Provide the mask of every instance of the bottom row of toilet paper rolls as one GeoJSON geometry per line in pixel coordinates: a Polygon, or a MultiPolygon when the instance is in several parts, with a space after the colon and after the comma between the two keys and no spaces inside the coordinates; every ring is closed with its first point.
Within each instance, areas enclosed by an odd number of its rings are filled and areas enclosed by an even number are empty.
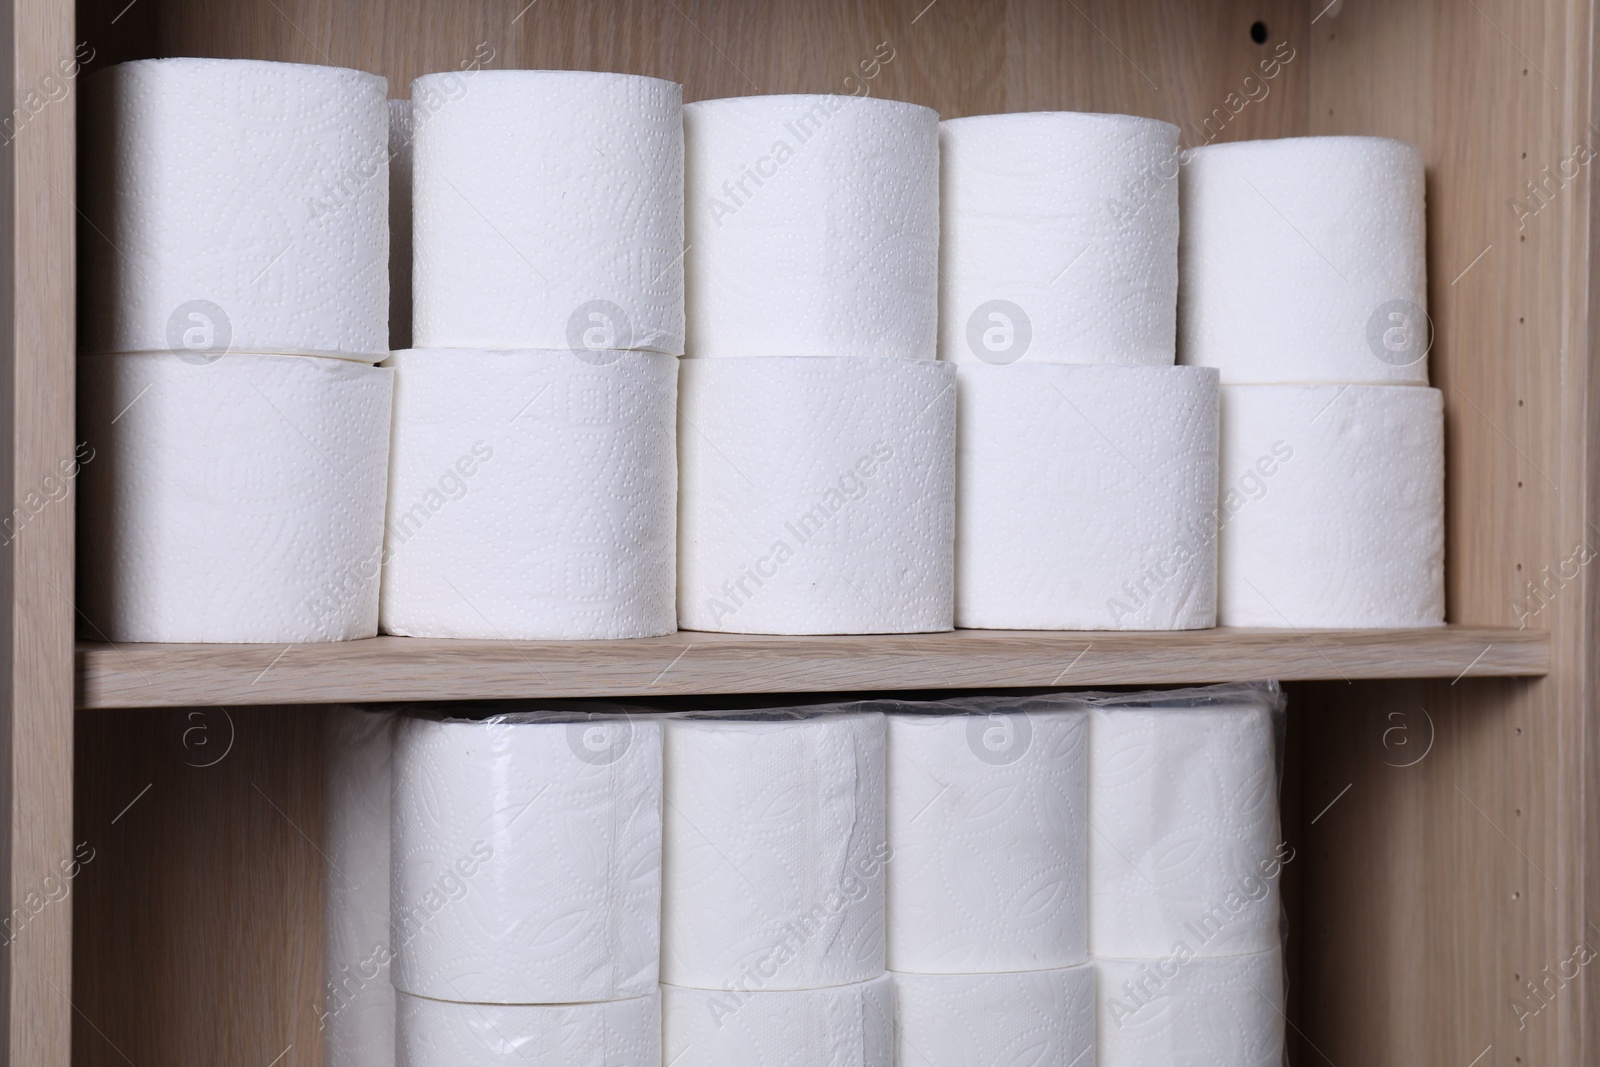
{"type": "Polygon", "coordinates": [[[528,1062],[577,1067],[912,1067],[1182,1065],[1277,1067],[1285,1044],[1277,879],[1294,854],[1278,837],[1276,743],[1282,692],[1270,683],[1157,693],[976,696],[940,702],[877,700],[802,707],[676,712],[591,704],[456,707],[447,715],[341,709],[329,714],[326,772],[323,1043],[326,1067],[467,1067],[528,1062]]]}

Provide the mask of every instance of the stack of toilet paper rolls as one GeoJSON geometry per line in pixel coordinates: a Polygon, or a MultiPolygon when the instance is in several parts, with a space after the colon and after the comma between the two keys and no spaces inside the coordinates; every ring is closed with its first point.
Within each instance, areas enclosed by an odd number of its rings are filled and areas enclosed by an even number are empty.
{"type": "Polygon", "coordinates": [[[1173,366],[1178,270],[1178,129],[1166,122],[1121,115],[1036,112],[946,120],[939,129],[943,153],[940,357],[958,366],[960,393],[956,625],[975,628],[1168,630],[1210,627],[1215,621],[1218,394],[1215,370],[1173,366]]]}
{"type": "Polygon", "coordinates": [[[771,1067],[890,1067],[894,1063],[893,992],[885,967],[885,722],[881,712],[815,709],[672,716],[663,722],[666,769],[661,963],[664,1063],[690,1067],[765,1064],[771,1067]]]}
{"type": "Polygon", "coordinates": [[[395,425],[383,572],[382,627],[388,633],[417,636],[522,639],[605,639],[650,636],[674,631],[677,361],[684,349],[682,86],[654,78],[587,71],[476,71],[422,76],[412,84],[412,348],[395,353],[395,425]]]}
{"type": "Polygon", "coordinates": [[[1255,1067],[1278,1067],[1283,1057],[1284,1023],[1278,880],[1292,853],[1279,839],[1273,693],[1240,686],[1234,692],[1204,691],[1101,698],[1090,713],[1088,812],[1094,826],[1088,860],[1090,947],[1098,974],[1099,1067],[1134,1067],[1175,1061],[1255,1067]]]}
{"type": "Polygon", "coordinates": [[[955,403],[954,369],[936,361],[939,153],[936,112],[908,103],[837,95],[775,96],[701,101],[685,106],[688,343],[682,378],[678,618],[684,629],[785,634],[939,631],[952,626],[955,403]]]}
{"type": "Polygon", "coordinates": [[[1431,327],[1426,311],[1424,167],[1420,149],[1402,142],[1370,137],[1323,137],[1246,142],[1197,148],[1182,175],[1180,346],[1183,362],[1218,368],[1223,383],[1218,621],[1224,625],[1353,628],[1426,626],[1443,624],[1443,395],[1426,384],[1431,327]]]}
{"type": "Polygon", "coordinates": [[[662,851],[662,734],[660,724],[616,712],[546,711],[497,716],[484,721],[406,717],[398,722],[394,748],[390,921],[399,1067],[487,1067],[521,1055],[533,1062],[602,1063],[616,1067],[657,1067],[662,1060],[659,979],[662,851]]]}
{"type": "Polygon", "coordinates": [[[114,641],[305,642],[360,638],[375,635],[393,373],[373,366],[388,353],[388,128],[384,78],[340,68],[238,60],[157,58],[113,66],[86,81],[80,156],[84,174],[80,446],[71,472],[82,466],[80,603],[91,636],[114,641]]]}
{"type": "Polygon", "coordinates": [[[1024,1062],[1052,1067],[1094,1063],[1096,1017],[1094,969],[1088,965],[1088,710],[1074,698],[978,698],[942,704],[918,704],[888,715],[888,829],[892,854],[887,883],[887,961],[895,984],[898,1067],[959,1067],[986,1062],[1024,1062]]]}

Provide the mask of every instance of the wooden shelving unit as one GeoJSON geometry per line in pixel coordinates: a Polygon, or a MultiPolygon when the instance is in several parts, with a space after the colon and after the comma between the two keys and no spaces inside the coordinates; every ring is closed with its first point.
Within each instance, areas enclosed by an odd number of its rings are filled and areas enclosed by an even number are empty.
{"type": "Polygon", "coordinates": [[[1452,680],[1543,675],[1550,669],[1550,635],[1540,630],[1453,626],[1421,630],[1327,631],[1217,629],[1169,633],[960,631],[913,635],[777,637],[684,632],[657,638],[603,642],[487,642],[385,637],[332,645],[78,645],[78,705],[80,709],[574,697],[660,697],[705,694],[868,691],[1071,686],[1198,684],[1261,678],[1343,681],[1437,677],[1452,680]]]}
{"type": "Polygon", "coordinates": [[[1193,683],[1277,675],[1291,682],[1284,781],[1284,835],[1298,854],[1283,876],[1288,919],[1290,1052],[1295,1063],[1533,1067],[1600,1062],[1600,984],[1586,971],[1528,1018],[1507,1007],[1600,934],[1591,906],[1600,877],[1600,585],[1590,559],[1600,537],[1600,375],[1596,375],[1595,168],[1574,146],[1598,147],[1596,0],[1401,0],[1333,5],[1323,0],[542,0],[11,0],[4,27],[11,122],[0,136],[0,277],[7,340],[0,347],[0,439],[14,524],[0,555],[0,859],[6,874],[1,914],[27,907],[82,842],[96,857],[0,950],[0,1061],[33,1067],[249,1064],[313,1067],[319,1062],[321,706],[334,701],[936,688],[1193,683]],[[598,646],[391,640],[313,647],[74,645],[73,498],[39,503],[43,481],[74,448],[76,242],[97,239],[75,212],[77,141],[75,55],[91,69],[138,57],[200,55],[335,64],[383,73],[400,96],[411,78],[493,53],[486,66],[617,70],[680,80],[688,100],[756,93],[837,91],[883,43],[895,53],[869,82],[872,94],[930,105],[946,116],[1057,109],[1134,113],[1178,122],[1185,143],[1318,134],[1378,134],[1417,142],[1427,160],[1432,380],[1446,397],[1448,628],[1381,633],[957,634],[795,640],[691,634],[598,646]],[[1384,747],[1396,723],[1416,732],[1420,759],[1384,747]]]}

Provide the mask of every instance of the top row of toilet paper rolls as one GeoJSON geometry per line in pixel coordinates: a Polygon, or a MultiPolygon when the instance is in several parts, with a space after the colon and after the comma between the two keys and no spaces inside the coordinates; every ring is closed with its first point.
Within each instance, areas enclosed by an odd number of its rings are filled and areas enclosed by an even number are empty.
{"type": "Polygon", "coordinates": [[[676,82],[612,73],[476,70],[419,77],[408,101],[387,101],[385,79],[341,68],[176,58],[116,65],[86,83],[81,423],[98,459],[83,463],[80,594],[93,633],[116,641],[303,641],[371,636],[621,638],[693,629],[772,633],[918,632],[951,628],[1174,629],[1210,626],[1418,626],[1443,622],[1442,399],[1427,383],[1422,159],[1414,146],[1370,137],[1309,138],[1180,149],[1177,127],[1151,119],[1061,112],[953,119],[913,104],[830,94],[683,102],[676,82]]]}

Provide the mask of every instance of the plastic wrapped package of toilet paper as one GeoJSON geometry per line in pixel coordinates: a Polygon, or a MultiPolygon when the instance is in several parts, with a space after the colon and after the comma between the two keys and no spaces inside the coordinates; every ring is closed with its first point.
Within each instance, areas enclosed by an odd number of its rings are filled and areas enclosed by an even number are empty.
{"type": "Polygon", "coordinates": [[[887,963],[890,970],[939,974],[1043,970],[1075,965],[1087,958],[1087,846],[1088,715],[1085,703],[1070,697],[983,697],[932,704],[906,704],[904,712],[887,715],[887,782],[889,843],[894,859],[887,869],[887,963]]]}
{"type": "Polygon", "coordinates": [[[523,1004],[616,1000],[647,995],[657,986],[661,877],[661,726],[623,713],[570,709],[494,716],[485,720],[404,718],[396,736],[391,905],[394,986],[408,993],[444,1000],[523,1004]]]}
{"type": "Polygon", "coordinates": [[[323,1062],[328,1067],[392,1067],[395,1060],[395,996],[389,977],[391,950],[389,938],[390,840],[394,714],[338,706],[327,710],[324,717],[323,926],[325,996],[322,1023],[323,1062]]]}
{"type": "Polygon", "coordinates": [[[888,974],[871,980],[824,988],[743,992],[662,986],[663,1061],[678,1067],[727,1067],[753,1065],[764,1067],[894,1067],[894,991],[888,974]]]}
{"type": "Polygon", "coordinates": [[[885,725],[882,713],[776,710],[672,717],[663,721],[665,768],[661,976],[664,983],[715,990],[800,989],[864,981],[884,972],[884,868],[889,856],[885,822],[885,725]]]}
{"type": "Polygon", "coordinates": [[[954,597],[955,367],[938,361],[814,357],[684,361],[681,368],[678,616],[683,629],[779,634],[925,632],[951,628],[954,597]]]}
{"type": "Polygon", "coordinates": [[[619,1000],[568,1004],[495,1004],[451,1002],[398,993],[397,1060],[389,1061],[399,1067],[525,1067],[537,1064],[552,1067],[659,1067],[661,1063],[661,996],[653,990],[649,995],[619,1000]]]}
{"type": "Polygon", "coordinates": [[[1002,365],[1019,362],[1172,366],[1175,354],[1175,322],[1178,281],[1178,129],[1167,122],[1130,116],[1055,112],[987,115],[942,122],[940,358],[1002,365]]]}
{"type": "Polygon", "coordinates": [[[896,1004],[896,1063],[901,1067],[984,1067],[991,1064],[1029,1064],[1038,1067],[1093,1067],[1096,1024],[1095,970],[1090,964],[1068,968],[1015,973],[951,974],[932,975],[893,973],[896,1004]]]}
{"type": "Polygon", "coordinates": [[[1209,367],[961,366],[958,466],[956,626],[976,629],[1173,630],[1210,627],[1216,622],[1218,429],[1218,375],[1209,367]]]}
{"type": "Polygon", "coordinates": [[[1155,959],[1096,959],[1098,998],[1098,1064],[1102,1067],[1149,1067],[1156,1064],[1174,1067],[1282,1067],[1285,1032],[1282,950],[1216,958],[1190,958],[1170,947],[1155,959]]]}
{"type": "Polygon", "coordinates": [[[413,105],[410,100],[389,100],[389,124],[390,253],[389,258],[390,298],[389,329],[389,346],[393,351],[411,348],[412,317],[411,281],[413,262],[412,233],[412,144],[414,137],[413,105]]]}
{"type": "Polygon", "coordinates": [[[1281,708],[1281,692],[1270,686],[1234,686],[1100,698],[1090,716],[1089,812],[1096,831],[1089,843],[1090,948],[1095,957],[1154,958],[1169,955],[1180,941],[1197,958],[1260,952],[1280,945],[1278,880],[1283,866],[1294,855],[1280,839],[1274,711],[1281,708]]]}
{"type": "Polygon", "coordinates": [[[1434,627],[1444,623],[1444,444],[1442,392],[1429,388],[1381,386],[1283,386],[1223,386],[1220,505],[1218,622],[1223,625],[1310,628],[1434,627]]]}
{"type": "Polygon", "coordinates": [[[1426,307],[1424,162],[1415,145],[1381,138],[1340,136],[1251,141],[1201,147],[1192,152],[1181,178],[1182,237],[1180,243],[1179,356],[1183,363],[1218,367],[1224,383],[1428,383],[1426,357],[1432,338],[1426,307]]]}
{"type": "Polygon", "coordinates": [[[844,95],[765,95],[703,101],[685,105],[689,356],[698,357],[805,356],[819,355],[932,359],[936,354],[939,221],[938,113],[910,103],[844,95]]]}
{"type": "Polygon", "coordinates": [[[656,353],[616,352],[597,360],[569,351],[410,350],[393,354],[396,398],[383,580],[382,625],[385,632],[412,636],[495,639],[610,639],[659,635],[675,631],[677,358],[656,353]]]}
{"type": "Polygon", "coordinates": [[[214,356],[230,351],[310,353],[376,362],[388,349],[388,209],[386,81],[382,77],[342,68],[258,61],[180,58],[140,60],[110,67],[85,81],[82,208],[90,231],[84,242],[84,352],[185,352],[214,356]]]}
{"type": "Polygon", "coordinates": [[[157,353],[81,358],[79,428],[87,451],[80,477],[79,605],[96,639],[132,642],[310,642],[356,639],[375,635],[393,372],[347,360],[236,353],[214,359],[157,353]]]}
{"type": "Polygon", "coordinates": [[[419,348],[639,349],[682,355],[684,340],[684,256],[682,87],[674,82],[626,74],[579,71],[480,70],[426,75],[414,81],[414,345],[419,348]]]}

